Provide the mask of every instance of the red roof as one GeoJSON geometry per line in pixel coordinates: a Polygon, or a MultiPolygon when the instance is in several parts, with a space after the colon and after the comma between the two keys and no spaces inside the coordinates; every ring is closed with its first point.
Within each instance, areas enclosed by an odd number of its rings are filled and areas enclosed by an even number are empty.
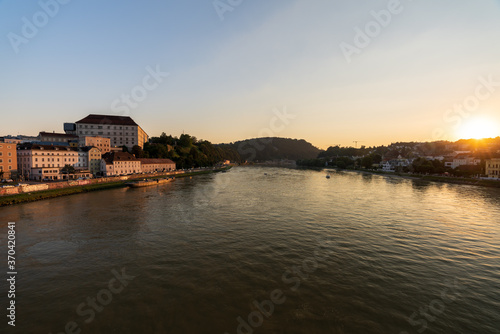
{"type": "Polygon", "coordinates": [[[102,156],[102,160],[103,158],[107,164],[113,164],[114,161],[139,161],[133,155],[127,152],[108,152],[102,156]]]}
{"type": "Polygon", "coordinates": [[[137,160],[141,161],[142,164],[174,164],[176,163],[169,159],[154,159],[140,158],[137,160]]]}
{"type": "Polygon", "coordinates": [[[86,117],[76,122],[77,123],[90,124],[94,124],[125,125],[138,126],[138,124],[131,118],[127,116],[100,115],[95,114],[91,114],[86,117]]]}

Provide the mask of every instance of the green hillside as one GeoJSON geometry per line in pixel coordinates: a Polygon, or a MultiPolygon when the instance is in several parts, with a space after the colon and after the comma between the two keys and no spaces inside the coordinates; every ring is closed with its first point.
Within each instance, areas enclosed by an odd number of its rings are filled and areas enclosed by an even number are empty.
{"type": "Polygon", "coordinates": [[[287,159],[291,160],[308,159],[316,158],[320,152],[320,149],[316,148],[310,143],[302,139],[301,140],[295,139],[272,137],[267,137],[265,138],[257,138],[244,140],[229,144],[222,144],[223,147],[231,148],[239,153],[243,161],[266,161],[278,159],[287,159]]]}

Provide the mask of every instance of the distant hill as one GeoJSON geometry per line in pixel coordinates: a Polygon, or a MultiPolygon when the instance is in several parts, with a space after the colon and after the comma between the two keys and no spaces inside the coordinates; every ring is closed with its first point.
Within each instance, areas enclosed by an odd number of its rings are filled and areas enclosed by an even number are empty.
{"type": "Polygon", "coordinates": [[[320,152],[320,149],[316,148],[310,143],[302,139],[301,140],[295,139],[272,137],[267,137],[263,138],[257,138],[240,141],[228,144],[222,144],[221,146],[229,147],[237,151],[243,160],[252,161],[266,161],[278,159],[287,159],[291,160],[310,159],[316,158],[320,152]]]}

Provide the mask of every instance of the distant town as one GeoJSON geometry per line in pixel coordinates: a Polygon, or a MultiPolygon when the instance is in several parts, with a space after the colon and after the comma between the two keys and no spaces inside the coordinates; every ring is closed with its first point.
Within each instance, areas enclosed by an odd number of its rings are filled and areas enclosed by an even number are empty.
{"type": "Polygon", "coordinates": [[[500,137],[488,139],[471,139],[454,142],[442,141],[421,143],[417,142],[395,143],[388,146],[370,147],[361,146],[360,148],[335,146],[319,153],[317,158],[300,160],[296,163],[303,166],[313,166],[317,167],[330,166],[340,168],[347,168],[418,174],[462,177],[500,180],[500,137]]]}
{"type": "MultiPolygon", "coordinates": [[[[127,116],[97,115],[92,114],[74,123],[64,123],[64,133],[46,132],[42,131],[36,136],[5,136],[0,139],[0,178],[3,182],[15,180],[20,181],[48,181],[84,179],[175,171],[177,167],[175,162],[167,158],[150,157],[143,149],[150,141],[149,136],[133,119],[127,116]]],[[[157,153],[152,155],[161,156],[162,152],[157,153]]],[[[228,162],[220,161],[221,165],[228,162]]]]}
{"type": "Polygon", "coordinates": [[[175,163],[169,159],[141,159],[123,150],[131,149],[135,146],[143,147],[149,138],[145,131],[129,117],[125,117],[102,115],[90,115],[74,123],[64,123],[64,133],[40,132],[37,137],[21,136],[6,136],[1,139],[0,150],[0,171],[3,179],[13,179],[42,181],[87,178],[102,176],[124,175],[155,171],[171,171],[176,169],[175,163]]]}
{"type": "Polygon", "coordinates": [[[426,174],[493,179],[500,180],[500,138],[475,140],[461,140],[454,143],[445,141],[428,143],[394,143],[388,146],[370,147],[347,147],[333,146],[325,150],[320,150],[304,140],[277,138],[258,138],[227,144],[215,145],[184,134],[179,138],[165,135],[151,138],[131,117],[91,114],[79,121],[63,124],[64,133],[40,131],[38,136],[8,135],[0,138],[0,178],[3,182],[15,180],[39,182],[97,178],[174,171],[179,168],[205,167],[233,163],[271,162],[281,165],[295,165],[313,167],[329,167],[426,174]]]}

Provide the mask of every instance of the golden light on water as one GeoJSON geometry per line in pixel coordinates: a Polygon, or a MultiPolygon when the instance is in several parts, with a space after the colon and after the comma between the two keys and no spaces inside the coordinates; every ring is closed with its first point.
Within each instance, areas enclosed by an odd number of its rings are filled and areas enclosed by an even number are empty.
{"type": "Polygon", "coordinates": [[[494,138],[500,136],[500,128],[496,122],[490,119],[486,118],[474,118],[465,121],[457,130],[457,136],[461,139],[473,139],[494,138]]]}

